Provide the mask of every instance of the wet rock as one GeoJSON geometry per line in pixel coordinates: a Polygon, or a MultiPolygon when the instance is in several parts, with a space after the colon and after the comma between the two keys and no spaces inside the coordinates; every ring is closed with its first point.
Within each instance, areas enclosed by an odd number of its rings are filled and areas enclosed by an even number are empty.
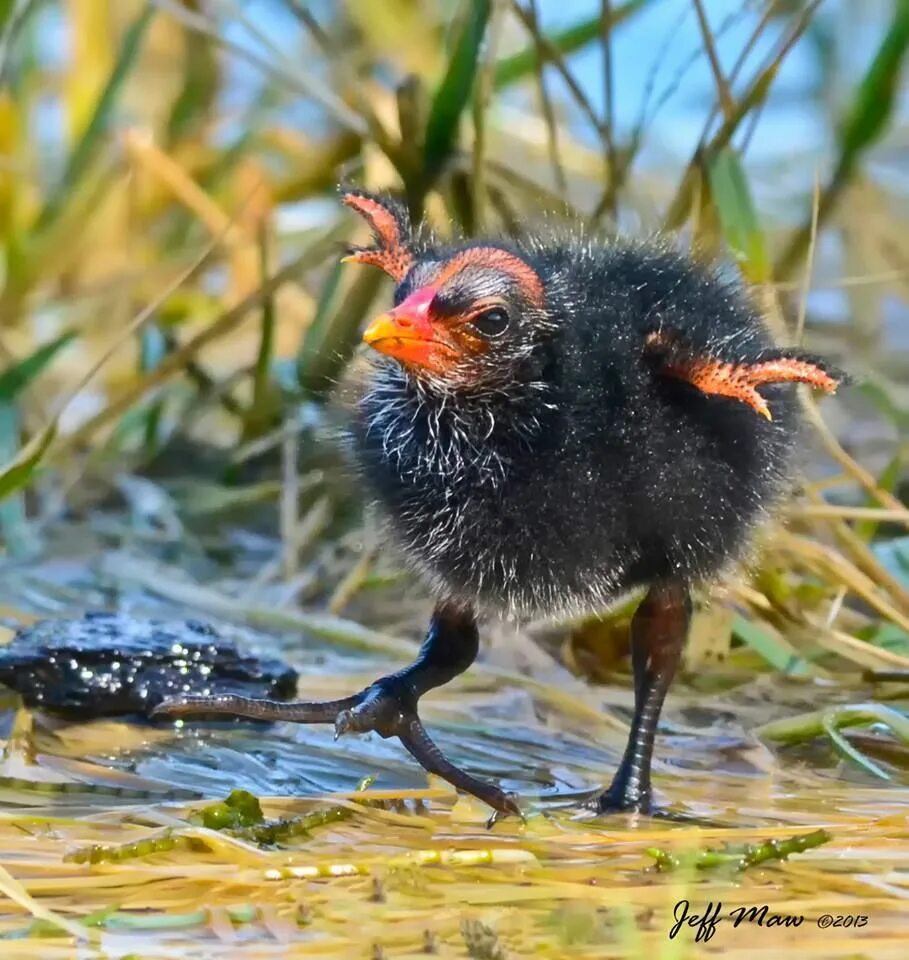
{"type": "Polygon", "coordinates": [[[242,651],[207,624],[194,620],[166,621],[133,617],[125,614],[98,613],[78,619],[46,619],[19,630],[11,642],[0,650],[0,682],[18,692],[28,706],[52,711],[75,719],[134,714],[146,715],[166,696],[236,694],[287,700],[295,695],[297,674],[291,667],[276,659],[259,657],[242,651]]]}

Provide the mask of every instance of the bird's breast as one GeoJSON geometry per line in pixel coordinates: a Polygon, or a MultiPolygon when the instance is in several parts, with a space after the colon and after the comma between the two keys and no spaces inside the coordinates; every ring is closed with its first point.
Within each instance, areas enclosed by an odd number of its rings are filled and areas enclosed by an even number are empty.
{"type": "Polygon", "coordinates": [[[622,573],[628,565],[615,532],[618,517],[591,465],[579,463],[556,424],[510,419],[502,411],[456,411],[415,398],[389,400],[387,394],[363,398],[355,438],[365,481],[381,506],[405,558],[438,593],[452,595],[509,614],[525,615],[566,609],[577,610],[605,604],[624,587],[622,573]]]}

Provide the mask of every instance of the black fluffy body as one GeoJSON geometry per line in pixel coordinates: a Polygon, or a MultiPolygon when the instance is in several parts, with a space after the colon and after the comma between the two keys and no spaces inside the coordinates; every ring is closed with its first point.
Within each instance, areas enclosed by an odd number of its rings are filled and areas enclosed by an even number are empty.
{"type": "Polygon", "coordinates": [[[351,259],[383,270],[396,281],[396,309],[375,318],[363,336],[381,358],[375,361],[356,407],[352,437],[365,482],[372,488],[407,559],[432,584],[438,599],[415,661],[347,698],[325,702],[193,697],[163,705],[158,711],[175,717],[208,712],[305,723],[334,723],[336,734],[371,731],[398,739],[424,768],[507,815],[521,812],[516,797],[454,765],[431,739],[417,713],[420,697],[466,671],[479,653],[478,611],[526,617],[589,613],[603,608],[634,587],[648,587],[629,624],[635,701],[627,746],[609,787],[590,801],[596,812],[652,812],[651,764],[661,708],[679,664],[691,617],[691,587],[744,554],[753,529],[786,488],[799,425],[793,387],[767,384],[801,380],[832,391],[841,380],[815,359],[777,349],[742,287],[662,244],[602,244],[587,238],[538,238],[517,246],[486,240],[448,248],[412,232],[402,207],[390,199],[347,189],[341,199],[371,225],[375,245],[353,249],[351,259]]]}
{"type": "MultiPolygon", "coordinates": [[[[542,316],[511,291],[517,329],[505,377],[478,378],[476,390],[416,376],[392,360],[377,358],[357,407],[353,440],[363,473],[406,556],[439,595],[512,616],[576,614],[602,608],[633,587],[673,579],[690,585],[711,576],[745,551],[751,532],[786,488],[799,423],[793,386],[762,386],[772,422],[737,400],[703,394],[689,384],[664,376],[646,345],[648,335],[660,330],[681,336],[694,353],[734,363],[752,363],[778,354],[761,317],[740,284],[660,243],[611,244],[569,239],[516,245],[482,241],[515,252],[539,274],[547,294],[542,316]]],[[[397,304],[456,250],[422,243],[415,266],[395,291],[397,304]]]]}

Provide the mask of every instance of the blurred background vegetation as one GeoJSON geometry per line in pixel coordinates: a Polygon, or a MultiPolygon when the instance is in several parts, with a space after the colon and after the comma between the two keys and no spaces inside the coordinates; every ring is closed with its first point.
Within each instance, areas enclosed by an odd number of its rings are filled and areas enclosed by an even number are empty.
{"type": "MultiPolygon", "coordinates": [[[[787,913],[871,907],[868,931],[787,931],[784,947],[830,956],[868,957],[891,931],[891,957],[905,955],[905,788],[909,781],[909,430],[909,0],[122,0],[0,0],[0,642],[22,623],[99,608],[204,618],[280,651],[300,668],[301,695],[343,696],[408,658],[426,623],[428,601],[377,541],[338,451],[334,386],[359,359],[359,330],[390,294],[379,272],[338,265],[338,252],[364,230],[336,201],[340,180],[397,191],[442,233],[530,230],[543,215],[611,235],[668,232],[701,257],[724,257],[748,280],[780,342],[803,343],[848,368],[857,383],[817,406],[807,393],[804,475],[746,571],[716,588],[696,613],[684,671],[665,713],[657,776],[683,810],[724,819],[723,831],[588,823],[557,811],[607,780],[624,744],[631,697],[627,660],[629,606],[577,623],[486,626],[484,656],[469,675],[430,697],[426,718],[455,760],[548,808],[546,816],[480,831],[488,810],[427,780],[398,746],[374,739],[332,742],[329,729],[227,726],[182,731],[115,721],[66,725],[14,708],[0,713],[0,862],[0,935],[10,960],[72,956],[56,932],[91,940],[97,927],[140,935],[143,956],[177,956],[177,932],[207,937],[206,956],[239,957],[233,938],[253,924],[292,956],[385,957],[384,947],[484,958],[512,956],[491,928],[540,957],[681,956],[684,945],[665,939],[679,881],[661,887],[648,864],[702,844],[734,841],[733,870],[834,839],[796,862],[758,873],[751,900],[787,913]],[[264,796],[271,816],[294,815],[374,771],[383,778],[373,796],[393,809],[350,807],[355,819],[266,849],[193,831],[192,807],[179,816],[178,798],[223,796],[225,781],[264,796]],[[439,847],[465,846],[437,869],[439,847]]],[[[737,872],[735,893],[699,878],[702,897],[749,903],[737,872]]],[[[750,958],[760,947],[749,935],[733,940],[750,958]]],[[[764,957],[785,951],[767,935],[764,957]]]]}
{"type": "MultiPolygon", "coordinates": [[[[832,668],[909,668],[909,516],[904,505],[909,383],[909,267],[906,50],[909,45],[909,0],[608,0],[559,4],[549,0],[310,2],[302,0],[0,0],[0,455],[0,531],[13,560],[45,556],[56,525],[113,504],[156,524],[155,537],[174,539],[195,522],[206,560],[226,552],[225,517],[232,509],[261,506],[271,540],[250,593],[295,610],[313,604],[381,619],[374,607],[348,608],[361,586],[394,581],[394,572],[377,573],[354,498],[336,477],[337,453],[322,441],[339,423],[328,397],[356,354],[361,324],[389,293],[383,276],[338,264],[339,247],[362,230],[337,204],[339,180],[402,191],[415,217],[425,217],[441,231],[531,230],[541,213],[609,234],[671,232],[703,257],[728,257],[751,284],[780,340],[806,343],[847,366],[859,384],[818,410],[804,397],[815,442],[800,497],[787,506],[788,528],[771,530],[760,562],[695,633],[689,663],[737,650],[741,665],[812,674],[832,668]]],[[[577,672],[598,676],[614,642],[599,623],[575,628],[559,652],[577,672]]]]}

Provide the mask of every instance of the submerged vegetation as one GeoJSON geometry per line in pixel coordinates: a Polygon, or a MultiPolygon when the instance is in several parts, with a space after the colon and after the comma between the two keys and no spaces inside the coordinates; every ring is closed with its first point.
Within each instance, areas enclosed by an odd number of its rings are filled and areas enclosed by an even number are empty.
{"type": "Polygon", "coordinates": [[[715,948],[745,958],[801,949],[826,957],[903,957],[905,950],[909,689],[909,364],[905,155],[907,0],[620,0],[558,5],[538,0],[307,3],[296,0],[0,0],[0,532],[5,550],[0,602],[4,633],[41,618],[118,608],[130,615],[207,618],[230,640],[278,653],[300,670],[300,695],[341,696],[414,652],[427,601],[378,541],[338,452],[335,386],[358,361],[359,330],[389,294],[380,275],[338,264],[344,241],[362,239],[333,192],[340,180],[396,190],[440,232],[516,231],[540,217],[611,234],[668,231],[706,257],[726,256],[751,285],[780,341],[819,350],[850,370],[857,384],[820,406],[807,394],[804,475],[747,567],[702,598],[686,655],[686,681],[670,695],[656,784],[679,802],[671,820],[589,819],[577,806],[612,774],[628,717],[628,605],[582,622],[492,625],[481,668],[428,699],[425,718],[455,759],[521,794],[528,823],[503,821],[488,832],[480,805],[426,779],[397,747],[376,739],[332,741],[329,730],[216,723],[183,730],[104,720],[65,724],[4,697],[0,786],[0,951],[4,958],[123,957],[695,957],[715,948]],[[679,901],[805,915],[802,927],[720,928],[709,948],[688,929],[669,939],[679,901]],[[824,928],[823,916],[862,915],[868,925],[824,928]]]}

